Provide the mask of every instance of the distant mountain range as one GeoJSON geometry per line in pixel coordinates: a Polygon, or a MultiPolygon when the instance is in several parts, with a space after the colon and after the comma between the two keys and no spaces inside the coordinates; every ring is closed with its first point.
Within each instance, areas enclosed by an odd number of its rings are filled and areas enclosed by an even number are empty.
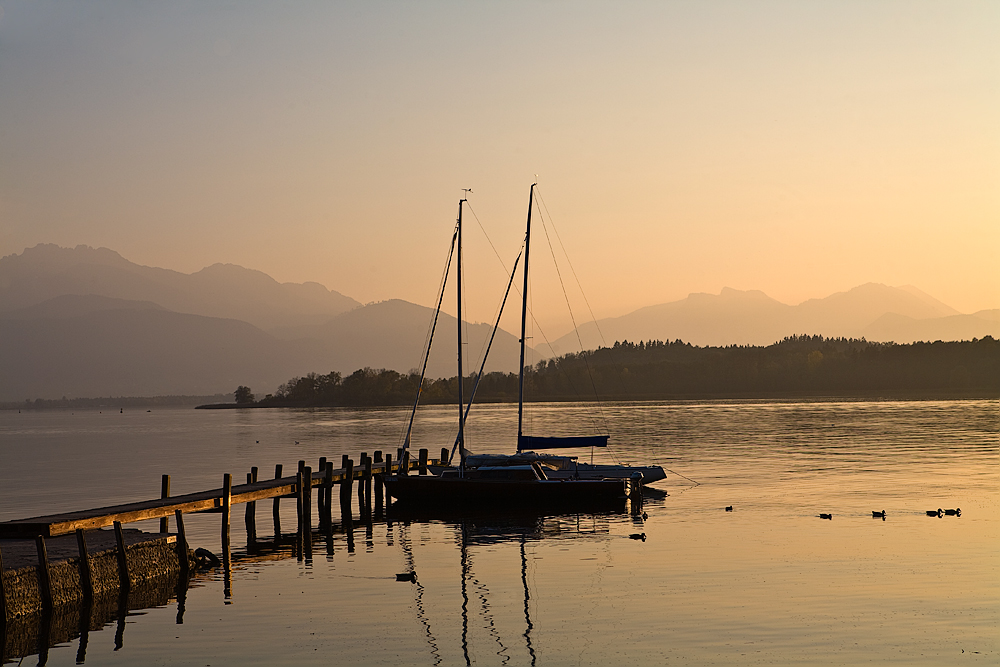
{"type": "Polygon", "coordinates": [[[907,343],[919,340],[965,340],[987,336],[1000,337],[1000,310],[985,310],[966,316],[912,286],[896,287],[870,283],[820,299],[811,299],[795,306],[783,304],[758,291],[743,291],[726,288],[718,295],[695,293],[682,300],[646,307],[616,318],[607,318],[585,324],[552,342],[552,349],[539,349],[551,355],[560,355],[612,344],[616,341],[681,340],[699,345],[768,345],[792,334],[863,338],[873,341],[907,343]]]}
{"type": "MultiPolygon", "coordinates": [[[[397,299],[364,305],[317,283],[279,283],[264,273],[233,265],[217,264],[191,274],[133,264],[108,248],[37,246],[0,259],[0,401],[22,401],[28,398],[228,393],[243,383],[262,396],[295,375],[336,370],[346,374],[365,366],[406,371],[419,366],[433,310],[397,299]]],[[[579,335],[587,349],[621,340],[680,339],[699,345],[769,344],[791,334],[866,337],[870,340],[955,340],[1000,335],[1000,309],[964,315],[915,288],[871,284],[790,307],[756,291],[723,290],[719,295],[693,294],[683,300],[644,308],[623,316],[580,326],[579,335]]],[[[455,367],[455,318],[441,313],[428,370],[430,377],[451,377],[455,367]]],[[[518,337],[502,330],[498,332],[486,370],[517,371],[518,337]]],[[[467,324],[468,370],[481,354],[492,328],[486,324],[467,324]]],[[[535,352],[534,359],[580,350],[576,332],[571,332],[535,352]]]]}

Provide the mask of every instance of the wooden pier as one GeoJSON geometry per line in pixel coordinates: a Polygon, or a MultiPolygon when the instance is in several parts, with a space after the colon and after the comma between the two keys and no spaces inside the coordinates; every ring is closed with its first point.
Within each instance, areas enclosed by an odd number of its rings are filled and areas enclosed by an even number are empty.
{"type": "MultiPolygon", "coordinates": [[[[27,537],[52,537],[73,533],[78,530],[90,530],[111,526],[116,522],[123,524],[152,519],[166,519],[179,513],[220,512],[232,505],[285,497],[299,498],[300,486],[309,490],[309,504],[314,488],[320,496],[318,507],[324,509],[329,505],[327,489],[340,484],[342,500],[355,480],[361,481],[359,492],[366,486],[370,489],[372,475],[385,474],[390,465],[394,473],[400,467],[382,459],[381,452],[376,452],[375,458],[356,466],[347,456],[344,467],[334,468],[323,458],[325,470],[313,470],[307,466],[301,466],[309,471],[308,478],[295,475],[237,485],[182,495],[66,513],[0,522],[0,538],[27,537]]],[[[427,459],[426,450],[422,450],[418,461],[406,460],[406,470],[425,471],[428,465],[441,465],[441,459],[427,459]]],[[[164,480],[163,489],[169,489],[169,482],[164,480]]]]}

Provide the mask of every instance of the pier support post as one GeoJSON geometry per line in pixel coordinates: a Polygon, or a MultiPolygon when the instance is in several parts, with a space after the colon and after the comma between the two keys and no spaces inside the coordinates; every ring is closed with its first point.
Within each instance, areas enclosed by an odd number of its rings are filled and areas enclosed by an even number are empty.
{"type": "Polygon", "coordinates": [[[36,545],[38,565],[39,590],[43,612],[51,611],[53,606],[50,571],[45,542],[44,538],[41,534],[36,537],[36,545]]]}
{"type": "Polygon", "coordinates": [[[179,561],[180,569],[182,576],[186,577],[189,573],[188,550],[186,539],[186,534],[183,519],[183,513],[179,510],[175,510],[175,520],[177,528],[177,540],[175,545],[179,561]]]}
{"type": "Polygon", "coordinates": [[[346,462],[344,470],[344,477],[341,483],[340,498],[342,517],[350,518],[351,514],[351,498],[353,483],[353,461],[349,458],[346,462]]]}
{"type": "Polygon", "coordinates": [[[120,586],[120,595],[126,595],[130,589],[130,578],[128,570],[126,547],[124,541],[123,531],[121,522],[115,520],[114,526],[117,548],[116,552],[120,586]]]}
{"type": "Polygon", "coordinates": [[[86,542],[84,530],[77,528],[76,533],[78,547],[81,584],[84,602],[92,601],[94,593],[92,566],[86,542]]]}
{"type": "Polygon", "coordinates": [[[324,523],[324,529],[329,533],[332,528],[332,499],[333,477],[333,461],[326,461],[324,471],[323,493],[326,499],[324,503],[324,514],[322,520],[324,523]]]}
{"type": "MultiPolygon", "coordinates": [[[[381,519],[383,514],[383,477],[384,473],[374,473],[374,511],[376,519],[381,519]]],[[[376,467],[383,462],[383,454],[381,450],[375,450],[373,458],[373,462],[376,467]]]]}
{"type": "Polygon", "coordinates": [[[325,471],[327,458],[325,456],[319,458],[319,462],[317,470],[320,474],[324,476],[324,480],[320,484],[317,490],[317,506],[319,521],[319,526],[322,531],[324,525],[324,521],[326,498],[325,471]]]}
{"type": "Polygon", "coordinates": [[[363,482],[364,492],[365,518],[365,522],[370,524],[371,520],[372,506],[372,476],[373,462],[371,457],[366,456],[364,464],[363,482]]]}
{"type": "MultiPolygon", "coordinates": [[[[161,478],[161,499],[170,498],[170,475],[164,474],[161,478]]],[[[159,533],[165,533],[169,532],[169,522],[167,517],[160,518],[159,533]]]]}
{"type": "Polygon", "coordinates": [[[360,454],[358,467],[361,474],[358,486],[358,499],[359,513],[363,514],[365,509],[365,504],[363,473],[367,457],[367,453],[363,452],[360,454]]]}
{"type": "Polygon", "coordinates": [[[304,503],[303,498],[303,489],[304,485],[303,474],[300,469],[296,476],[297,523],[296,536],[296,553],[298,560],[302,560],[304,551],[303,548],[303,525],[304,521],[303,516],[304,503]]]}
{"type": "Polygon", "coordinates": [[[427,465],[428,459],[428,450],[425,448],[421,448],[418,453],[418,457],[419,475],[427,475],[428,473],[427,465]]]}
{"type": "MultiPolygon", "coordinates": [[[[272,512],[274,541],[277,545],[281,538],[280,513],[280,497],[275,497],[273,501],[272,512]]],[[[282,464],[276,464],[275,469],[275,479],[280,479],[282,475],[282,464]]]]}
{"type": "Polygon", "coordinates": [[[303,481],[303,544],[306,558],[311,560],[312,556],[312,532],[311,528],[312,508],[312,468],[309,466],[305,466],[302,473],[303,481]]]}
{"type": "MultiPolygon", "coordinates": [[[[221,535],[222,540],[223,562],[225,571],[229,573],[231,566],[231,545],[230,540],[231,510],[232,482],[232,475],[229,473],[224,474],[222,497],[222,507],[223,511],[221,535]]],[[[228,598],[228,591],[226,595],[228,598]]]]}
{"type": "MultiPolygon", "coordinates": [[[[253,550],[256,540],[255,517],[254,502],[247,502],[245,509],[245,525],[247,536],[247,551],[253,550]]],[[[255,481],[253,471],[247,474],[247,485],[251,484],[255,481]]]]}
{"type": "Polygon", "coordinates": [[[399,458],[398,469],[398,475],[408,475],[409,469],[409,450],[402,450],[402,453],[399,458]]]}
{"type": "Polygon", "coordinates": [[[441,452],[440,465],[444,466],[448,465],[450,454],[449,449],[445,447],[441,448],[441,452]]]}

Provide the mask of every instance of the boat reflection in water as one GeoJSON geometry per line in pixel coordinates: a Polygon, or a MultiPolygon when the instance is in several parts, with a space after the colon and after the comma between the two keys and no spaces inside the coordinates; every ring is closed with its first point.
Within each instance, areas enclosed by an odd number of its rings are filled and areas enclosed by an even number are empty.
{"type": "MultiPolygon", "coordinates": [[[[474,628],[469,626],[477,617],[486,636],[481,639],[493,647],[502,664],[536,664],[537,654],[533,633],[535,626],[532,616],[534,605],[530,564],[538,557],[529,558],[529,546],[545,539],[611,539],[611,523],[620,512],[614,511],[566,514],[544,514],[527,510],[458,510],[399,502],[392,505],[387,517],[390,523],[398,522],[398,538],[414,583],[414,607],[418,621],[423,625],[425,638],[436,664],[441,664],[442,645],[438,635],[432,631],[432,620],[438,621],[433,627],[441,627],[438,619],[429,619],[428,609],[435,609],[424,598],[436,589],[430,585],[425,586],[416,574],[421,565],[415,561],[408,533],[411,524],[424,524],[432,521],[448,525],[454,532],[459,553],[461,584],[461,650],[466,666],[477,661],[472,649],[474,628]],[[519,591],[512,585],[509,569],[493,563],[482,570],[491,578],[505,583],[491,589],[475,566],[475,556],[494,558],[508,545],[516,545],[519,558],[519,591]],[[518,625],[511,626],[516,597],[518,625]]],[[[443,631],[451,636],[450,628],[443,631]]],[[[633,521],[642,522],[636,515],[633,521]]]]}

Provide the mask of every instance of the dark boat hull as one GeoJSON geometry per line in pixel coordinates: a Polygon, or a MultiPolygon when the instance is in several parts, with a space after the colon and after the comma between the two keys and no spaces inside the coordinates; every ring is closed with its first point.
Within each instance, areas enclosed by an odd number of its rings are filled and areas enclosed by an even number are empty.
{"type": "Polygon", "coordinates": [[[626,485],[622,480],[493,480],[411,475],[394,475],[386,477],[384,481],[387,492],[391,497],[409,504],[464,505],[501,507],[512,506],[527,507],[613,507],[624,503],[626,496],[626,485]]]}

